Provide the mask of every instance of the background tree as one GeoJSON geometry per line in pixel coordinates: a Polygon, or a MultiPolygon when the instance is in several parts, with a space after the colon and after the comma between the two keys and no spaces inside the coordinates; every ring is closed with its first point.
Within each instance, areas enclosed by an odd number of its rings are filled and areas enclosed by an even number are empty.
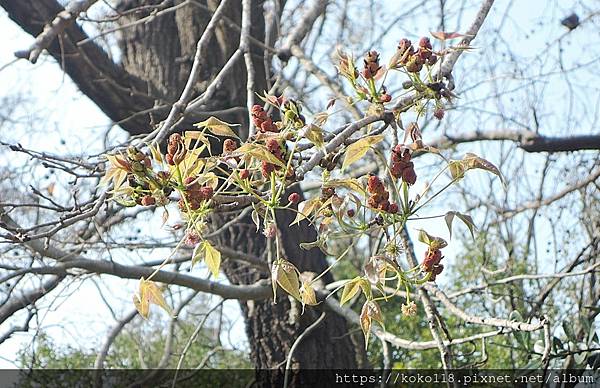
{"type": "MultiPolygon", "coordinates": [[[[59,187],[71,178],[79,190],[56,199],[38,185],[28,199],[22,195],[28,184],[6,183],[7,200],[2,200],[5,247],[18,261],[5,264],[6,302],[0,309],[1,321],[25,319],[25,325],[15,324],[3,338],[18,330],[28,330],[31,319],[39,313],[36,304],[74,276],[83,281],[91,273],[135,279],[148,275],[163,260],[135,260],[123,251],[134,248],[140,256],[172,246],[176,232],[159,234],[145,230],[126,243],[113,238],[150,218],[148,209],[131,211],[105,202],[105,197],[95,185],[103,170],[99,154],[137,139],[160,138],[214,115],[227,122],[242,123],[240,136],[245,138],[250,127],[249,110],[265,90],[277,93],[284,89],[303,103],[307,116],[321,111],[332,95],[341,107],[349,88],[323,59],[331,55],[331,47],[341,43],[357,55],[373,48],[393,47],[407,33],[397,26],[424,33],[428,30],[478,32],[493,2],[487,0],[473,6],[443,1],[433,7],[419,0],[400,10],[358,2],[278,2],[123,1],[105,4],[79,0],[64,6],[52,0],[33,2],[0,1],[8,16],[37,40],[31,47],[16,54],[35,63],[45,48],[76,86],[131,138],[126,140],[111,138],[96,152],[81,151],[79,158],[45,150],[31,150],[12,143],[5,155],[23,154],[33,159],[27,165],[12,163],[2,172],[9,178],[25,171],[39,177],[46,168],[60,173],[59,187]],[[425,15],[438,15],[437,25],[420,26],[425,15]],[[110,257],[111,250],[123,254],[123,261],[110,257]],[[383,9],[392,15],[384,20],[383,9]]],[[[504,1],[492,7],[493,26],[484,25],[474,42],[478,51],[463,55],[447,69],[461,99],[452,106],[443,106],[447,116],[440,122],[428,115],[420,124],[426,143],[456,155],[464,143],[474,143],[497,163],[509,182],[507,192],[500,194],[497,184],[484,179],[462,185],[454,200],[470,210],[482,232],[475,243],[465,242],[464,253],[455,255],[460,280],[475,278],[474,285],[466,289],[448,279],[448,289],[427,283],[418,297],[432,300],[431,314],[438,319],[429,326],[424,316],[409,325],[417,326],[405,336],[416,345],[389,334],[405,331],[386,324],[387,333],[379,331],[386,366],[395,360],[403,366],[429,365],[440,357],[407,359],[416,350],[437,349],[458,367],[484,359],[484,339],[516,330],[510,326],[487,332],[458,328],[458,322],[481,323],[480,315],[521,321],[548,315],[544,334],[509,343],[544,362],[566,357],[565,366],[586,361],[591,352],[574,353],[569,347],[548,347],[550,334],[594,347],[593,324],[597,311],[597,288],[594,281],[598,244],[597,193],[599,136],[596,127],[598,89],[584,81],[592,76],[597,47],[586,45],[587,59],[564,53],[585,47],[581,35],[594,30],[597,12],[592,3],[578,2],[579,24],[565,28],[559,20],[567,11],[556,5],[539,16],[540,23],[513,33],[507,25],[517,24],[521,14],[504,1]],[[518,45],[514,37],[527,38],[538,30],[557,38],[518,45]],[[561,330],[558,323],[569,314],[579,316],[574,331],[561,330]],[[481,340],[472,352],[452,343],[457,337],[468,343],[481,340]],[[466,263],[486,271],[469,273],[466,263]],[[482,305],[482,292],[494,298],[482,305]],[[388,343],[399,349],[391,357],[388,343]],[[532,346],[539,337],[543,348],[532,346]],[[572,219],[568,226],[556,221],[572,219]],[[564,155],[574,150],[593,150],[564,155]],[[566,215],[576,202],[578,207],[566,215]]],[[[302,338],[291,359],[298,368],[367,366],[362,337],[352,330],[357,317],[328,303],[297,315],[288,297],[280,296],[276,305],[262,294],[270,272],[265,267],[266,240],[256,230],[249,212],[215,218],[215,229],[223,232],[214,240],[225,259],[222,268],[232,286],[216,284],[186,273],[192,252],[185,253],[156,280],[240,300],[254,367],[273,368],[284,366],[296,339],[302,338]],[[320,318],[327,311],[310,335],[300,336],[320,318]]],[[[281,229],[287,255],[300,270],[321,273],[329,264],[320,249],[302,250],[298,243],[315,240],[315,233],[305,221],[298,226],[281,229]]],[[[365,250],[355,249],[350,264],[337,274],[347,279],[363,272],[365,250]]],[[[363,105],[349,105],[338,119],[340,125],[364,118],[363,105]]],[[[183,309],[188,295],[179,290],[173,301],[183,309]]],[[[373,171],[373,160],[367,160],[355,174],[373,171]]],[[[279,215],[286,226],[296,215],[286,210],[279,215]]],[[[389,94],[397,97],[403,85],[390,85],[389,94]]],[[[314,190],[309,181],[294,190],[314,190]]],[[[332,285],[334,278],[327,273],[323,283],[332,285]]],[[[440,162],[425,159],[433,168],[440,162]]],[[[516,361],[515,353],[502,359],[516,361]]]]}

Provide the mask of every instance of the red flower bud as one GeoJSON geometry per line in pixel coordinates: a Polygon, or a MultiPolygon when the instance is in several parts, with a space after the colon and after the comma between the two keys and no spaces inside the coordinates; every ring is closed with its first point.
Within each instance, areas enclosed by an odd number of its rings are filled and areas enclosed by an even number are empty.
{"type": "Polygon", "coordinates": [[[223,152],[226,153],[230,153],[234,151],[238,148],[237,145],[237,143],[232,139],[226,139],[223,144],[223,152]]]}
{"type": "Polygon", "coordinates": [[[288,197],[288,201],[293,204],[295,204],[299,202],[300,200],[300,195],[297,193],[291,193],[288,197]]]}
{"type": "Polygon", "coordinates": [[[423,48],[431,50],[432,48],[431,42],[429,38],[427,37],[422,37],[419,41],[419,45],[422,49],[423,48]]]}
{"type": "Polygon", "coordinates": [[[272,164],[267,162],[263,161],[261,166],[261,170],[263,177],[268,178],[270,175],[275,169],[275,165],[272,164]]]}
{"type": "Polygon", "coordinates": [[[380,96],[380,102],[385,103],[390,102],[392,98],[390,94],[385,93],[380,96]]]}
{"type": "Polygon", "coordinates": [[[416,172],[415,174],[414,168],[406,168],[402,173],[402,180],[408,184],[411,185],[415,184],[417,177],[416,172]]]}
{"type": "Polygon", "coordinates": [[[212,187],[210,186],[205,186],[200,189],[200,192],[202,199],[207,200],[213,197],[214,191],[212,187]]]}
{"type": "Polygon", "coordinates": [[[442,120],[444,116],[445,112],[444,109],[440,108],[437,108],[434,112],[433,116],[439,120],[442,120]]]}
{"type": "Polygon", "coordinates": [[[141,204],[144,206],[149,206],[154,205],[156,201],[155,198],[150,195],[145,195],[141,200],[141,204]]]}
{"type": "Polygon", "coordinates": [[[248,169],[242,169],[240,172],[240,178],[244,180],[248,178],[250,174],[248,169]]]}

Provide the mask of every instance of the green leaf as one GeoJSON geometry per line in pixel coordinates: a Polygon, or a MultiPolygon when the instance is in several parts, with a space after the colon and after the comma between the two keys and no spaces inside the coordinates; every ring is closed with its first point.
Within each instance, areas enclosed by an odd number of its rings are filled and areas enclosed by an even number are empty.
{"type": "Polygon", "coordinates": [[[355,162],[361,159],[371,148],[373,146],[383,140],[385,136],[381,134],[382,135],[378,135],[368,136],[361,139],[348,146],[346,149],[344,160],[342,166],[342,171],[355,162]]]}
{"type": "Polygon", "coordinates": [[[235,126],[235,124],[230,124],[223,121],[215,117],[211,117],[206,120],[195,124],[194,123],[194,127],[205,128],[209,131],[215,135],[219,136],[232,137],[239,138],[237,134],[231,129],[231,126],[235,126]]]}

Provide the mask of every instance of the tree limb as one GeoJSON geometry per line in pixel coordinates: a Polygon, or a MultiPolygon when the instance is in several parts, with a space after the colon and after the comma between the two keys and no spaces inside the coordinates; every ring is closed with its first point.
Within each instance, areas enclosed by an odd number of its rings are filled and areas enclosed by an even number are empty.
{"type": "Polygon", "coordinates": [[[596,135],[584,135],[557,137],[552,137],[541,135],[531,131],[523,130],[500,129],[498,130],[482,131],[478,130],[462,133],[456,136],[444,135],[435,139],[427,144],[442,149],[449,148],[455,145],[465,143],[481,141],[511,141],[517,143],[520,148],[527,152],[563,152],[583,150],[600,150],[600,134],[596,135]]]}

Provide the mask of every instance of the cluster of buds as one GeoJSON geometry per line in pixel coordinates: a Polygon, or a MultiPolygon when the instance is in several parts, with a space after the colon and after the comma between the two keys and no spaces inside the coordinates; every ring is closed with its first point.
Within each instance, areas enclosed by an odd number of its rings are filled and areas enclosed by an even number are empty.
{"type": "Polygon", "coordinates": [[[181,135],[177,133],[170,135],[168,140],[167,149],[167,153],[165,157],[166,160],[169,165],[177,165],[183,161],[186,155],[187,151],[184,141],[181,135]]]}
{"type": "Polygon", "coordinates": [[[398,145],[392,150],[390,170],[391,175],[398,179],[400,178],[409,185],[413,185],[416,181],[417,177],[414,168],[414,164],[411,160],[411,152],[407,149],[403,149],[402,145],[398,145]]]}
{"type": "Polygon", "coordinates": [[[321,190],[321,196],[320,198],[322,202],[326,202],[329,199],[333,197],[336,193],[335,188],[333,187],[323,187],[321,190]]]}
{"type": "Polygon", "coordinates": [[[131,172],[138,173],[143,173],[151,167],[151,161],[149,157],[144,153],[135,147],[133,145],[127,149],[127,156],[126,160],[124,164],[128,166],[127,170],[131,172]]]}
{"type": "Polygon", "coordinates": [[[372,208],[380,210],[393,214],[397,213],[399,209],[397,203],[389,203],[389,192],[385,188],[383,183],[380,178],[374,175],[371,175],[368,180],[368,184],[367,188],[369,195],[368,202],[368,206],[372,208]]]}
{"type": "MultiPolygon", "coordinates": [[[[268,151],[272,154],[278,159],[284,161],[282,148],[277,139],[272,138],[267,141],[266,146],[268,151]]],[[[273,171],[280,169],[280,167],[274,164],[270,163],[266,161],[262,161],[262,168],[261,170],[263,177],[268,178],[273,171]]]]}
{"type": "MultiPolygon", "coordinates": [[[[327,203],[330,199],[333,201],[337,201],[339,198],[336,193],[335,187],[321,187],[321,194],[320,199],[322,203],[327,203]]],[[[322,210],[322,214],[327,217],[332,216],[333,214],[333,207],[330,201],[329,204],[322,210]]]]}
{"type": "Polygon", "coordinates": [[[207,185],[201,186],[197,181],[195,177],[189,177],[184,180],[185,188],[184,195],[185,199],[180,199],[178,204],[180,209],[183,211],[187,210],[186,207],[186,201],[188,205],[190,210],[197,210],[201,205],[203,201],[211,199],[213,196],[214,192],[212,187],[207,185]]]}
{"type": "Polygon", "coordinates": [[[279,132],[279,128],[275,124],[272,119],[263,108],[263,107],[257,104],[253,106],[251,111],[254,124],[258,128],[260,132],[279,132]]]}
{"type": "Polygon", "coordinates": [[[417,51],[413,46],[410,40],[404,38],[399,42],[397,55],[399,56],[398,64],[405,66],[407,71],[414,73],[420,72],[424,64],[432,66],[437,62],[438,58],[433,52],[431,43],[429,37],[422,37],[419,41],[417,51]]]}
{"type": "Polygon", "coordinates": [[[238,147],[237,143],[235,140],[231,139],[226,139],[223,143],[223,154],[229,154],[234,152],[238,147]]]}
{"type": "Polygon", "coordinates": [[[166,172],[159,172],[154,176],[151,167],[151,161],[149,156],[135,147],[128,147],[125,158],[116,157],[115,160],[119,167],[127,171],[127,180],[128,184],[133,190],[131,193],[131,199],[136,203],[143,206],[151,206],[156,204],[165,205],[168,201],[167,197],[173,191],[169,184],[169,174],[166,172]]]}
{"type": "Polygon", "coordinates": [[[364,60],[364,68],[362,74],[365,79],[373,79],[381,68],[379,61],[379,52],[373,50],[366,53],[364,60]]]}
{"type": "Polygon", "coordinates": [[[441,274],[444,268],[444,266],[440,263],[443,258],[442,254],[440,249],[433,249],[430,247],[426,253],[425,258],[422,264],[422,266],[425,272],[429,272],[431,274],[429,280],[431,281],[435,281],[437,275],[441,274]]]}

